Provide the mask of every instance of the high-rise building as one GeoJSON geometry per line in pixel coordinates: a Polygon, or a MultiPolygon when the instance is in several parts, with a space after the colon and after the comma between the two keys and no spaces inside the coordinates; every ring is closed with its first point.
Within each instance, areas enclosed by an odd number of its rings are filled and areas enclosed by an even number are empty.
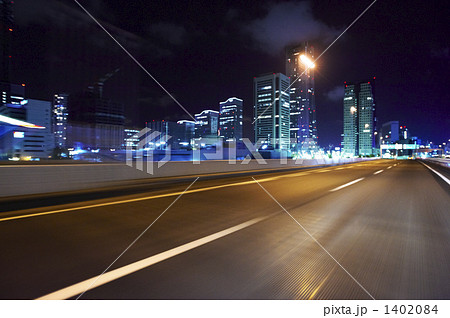
{"type": "Polygon", "coordinates": [[[389,121],[391,122],[384,123],[381,128],[381,137],[384,142],[390,144],[399,141],[400,130],[399,121],[389,121]]]}
{"type": "Polygon", "coordinates": [[[344,120],[342,148],[343,155],[348,156],[356,156],[354,155],[366,156],[375,155],[376,120],[375,111],[375,105],[373,92],[373,88],[371,82],[363,82],[358,84],[345,83],[344,103],[344,120]]]}
{"type": "Polygon", "coordinates": [[[26,131],[23,142],[23,156],[35,158],[46,158],[50,157],[54,148],[54,138],[52,134],[52,129],[51,122],[52,124],[51,102],[39,100],[29,99],[27,106],[27,122],[33,123],[37,125],[45,127],[44,129],[26,131]]]}
{"type": "Polygon", "coordinates": [[[152,121],[147,123],[147,127],[153,132],[159,132],[160,134],[153,139],[149,144],[154,146],[154,149],[166,149],[169,145],[172,150],[187,149],[191,148],[191,140],[194,136],[195,123],[194,121],[182,120],[176,122],[161,120],[163,121],[152,121]]]}
{"type": "Polygon", "coordinates": [[[279,73],[272,73],[254,78],[254,118],[255,142],[262,139],[264,144],[272,149],[289,150],[290,146],[290,97],[288,91],[290,80],[286,75],[279,73]]]}
{"type": "Polygon", "coordinates": [[[53,132],[55,140],[55,146],[62,149],[66,147],[66,143],[68,108],[67,109],[68,103],[68,94],[55,94],[53,100],[53,122],[52,120],[53,128],[53,132]]]}
{"type": "MultiPolygon", "coordinates": [[[[45,9],[41,10],[40,14],[45,22],[36,27],[36,23],[27,23],[20,26],[20,32],[29,36],[14,38],[14,47],[33,47],[37,45],[40,49],[24,49],[20,51],[21,59],[16,58],[12,53],[11,75],[15,81],[26,82],[28,89],[28,95],[44,100],[58,92],[74,93],[84,90],[87,86],[99,81],[100,76],[120,67],[120,72],[110,79],[104,88],[104,96],[125,105],[124,111],[126,116],[137,123],[141,121],[138,100],[140,85],[139,66],[124,53],[120,47],[113,41],[108,41],[103,30],[98,27],[86,13],[73,6],[68,1],[52,0],[45,0],[45,9]],[[41,74],[44,69],[46,74],[41,74]]],[[[99,19],[99,23],[133,55],[138,56],[145,54],[142,50],[146,42],[143,38],[99,19]]],[[[0,35],[0,42],[4,38],[0,35]]]]}
{"type": "Polygon", "coordinates": [[[375,111],[375,104],[374,102],[372,86],[370,82],[364,82],[359,84],[358,105],[358,123],[359,127],[358,136],[358,154],[362,156],[368,156],[374,154],[375,142],[376,120],[375,111]]]}
{"type": "Polygon", "coordinates": [[[29,157],[29,155],[24,155],[24,140],[26,135],[29,137],[34,135],[34,133],[39,133],[39,131],[47,128],[38,125],[13,118],[2,115],[0,115],[0,160],[7,159],[13,160],[17,160],[26,156],[29,157]]]}
{"type": "Polygon", "coordinates": [[[20,120],[26,120],[26,110],[25,106],[28,102],[25,98],[25,84],[20,84],[22,85],[8,83],[4,82],[0,82],[0,91],[1,95],[0,110],[0,114],[2,115],[20,120]]]}
{"type": "Polygon", "coordinates": [[[54,147],[54,141],[51,133],[52,129],[51,124],[51,102],[31,99],[29,100],[25,99],[25,84],[20,85],[1,82],[0,85],[1,100],[0,107],[0,115],[5,116],[15,125],[21,127],[13,131],[7,130],[3,137],[1,148],[2,157],[13,158],[48,158],[51,154],[54,147]],[[20,122],[24,123],[21,126],[20,122]]]}
{"type": "Polygon", "coordinates": [[[301,150],[309,152],[317,149],[317,143],[318,139],[317,130],[316,111],[315,96],[314,73],[314,68],[305,60],[314,61],[314,48],[306,42],[303,45],[286,48],[286,75],[290,78],[291,86],[289,90],[290,98],[290,138],[297,142],[290,145],[293,151],[297,151],[301,150]]]}
{"type": "Polygon", "coordinates": [[[150,145],[155,149],[166,149],[169,145],[172,146],[174,139],[172,138],[173,134],[176,129],[177,123],[169,121],[161,120],[163,121],[157,121],[153,120],[153,121],[147,123],[147,127],[153,132],[159,133],[159,135],[154,135],[154,139],[150,141],[150,145]]]}
{"type": "Polygon", "coordinates": [[[69,100],[68,107],[69,113],[68,120],[67,147],[76,147],[107,150],[112,149],[121,149],[124,138],[124,104],[102,97],[99,91],[93,90],[89,90],[78,94],[71,94],[69,100]]]}
{"type": "Polygon", "coordinates": [[[219,103],[220,107],[220,117],[219,130],[220,136],[224,137],[225,140],[235,140],[237,141],[242,140],[243,114],[243,100],[235,97],[227,99],[227,101],[219,103]]]}
{"type": "Polygon", "coordinates": [[[193,121],[185,120],[181,120],[177,122],[177,127],[176,132],[172,138],[174,138],[174,149],[181,149],[179,148],[189,149],[191,146],[191,139],[194,138],[195,126],[195,122],[193,121]]]}
{"type": "Polygon", "coordinates": [[[12,12],[13,1],[9,0],[0,0],[0,65],[0,82],[10,82],[10,62],[12,57],[10,47],[11,49],[11,41],[14,25],[13,10],[12,12]]]}
{"type": "Polygon", "coordinates": [[[407,140],[411,138],[410,133],[407,127],[405,126],[400,126],[399,135],[399,139],[402,140],[407,140]]]}
{"type": "Polygon", "coordinates": [[[128,127],[124,129],[124,142],[122,146],[123,149],[127,149],[127,147],[129,147],[128,149],[134,149],[137,147],[140,140],[139,138],[139,134],[140,130],[138,129],[128,127]]]}
{"type": "Polygon", "coordinates": [[[218,137],[219,121],[219,112],[212,110],[205,110],[200,113],[195,115],[196,122],[195,127],[195,138],[211,138],[218,137]]]}
{"type": "Polygon", "coordinates": [[[344,102],[344,116],[343,121],[344,125],[343,130],[342,155],[352,157],[357,155],[357,132],[358,134],[357,125],[357,98],[355,85],[351,84],[345,84],[344,102]]]}

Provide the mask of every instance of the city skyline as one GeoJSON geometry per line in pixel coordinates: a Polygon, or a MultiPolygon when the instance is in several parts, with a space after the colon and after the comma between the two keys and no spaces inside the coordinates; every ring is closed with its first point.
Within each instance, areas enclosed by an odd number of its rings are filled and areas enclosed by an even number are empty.
{"type": "Polygon", "coordinates": [[[342,315],[377,317],[393,315],[448,317],[450,292],[448,277],[450,269],[450,123],[448,77],[450,73],[450,48],[446,32],[450,10],[449,1],[307,0],[211,1],[0,0],[0,199],[1,267],[0,297],[6,305],[3,311],[22,317],[34,315],[52,317],[106,315],[111,318],[147,312],[170,317],[253,316],[261,317],[286,316],[327,317],[342,315]],[[54,302],[30,303],[26,300],[80,300],[94,300],[90,305],[56,306],[54,302]],[[284,300],[305,300],[287,304],[284,300]],[[129,300],[139,300],[136,308],[129,300]]]}
{"type": "MultiPolygon", "coordinates": [[[[145,39],[141,29],[136,26],[145,23],[139,19],[130,24],[131,12],[138,14],[130,6],[121,11],[113,4],[104,4],[104,11],[91,7],[93,14],[131,34],[136,34],[136,40],[151,44],[160,57],[139,56],[142,61],[182,104],[193,114],[233,95],[248,101],[252,100],[251,78],[271,70],[284,72],[284,47],[291,42],[299,43],[305,36],[287,30],[279,41],[272,36],[273,19],[285,12],[288,25],[292,14],[304,13],[305,22],[299,21],[297,26],[300,31],[309,20],[312,32],[307,36],[314,44],[317,57],[349,22],[355,18],[365,4],[351,4],[329,5],[324,10],[318,11],[319,3],[301,2],[297,3],[288,2],[266,2],[257,6],[256,12],[246,12],[240,4],[231,2],[227,8],[222,8],[228,18],[245,17],[240,28],[232,27],[228,20],[223,25],[224,31],[217,33],[215,39],[205,28],[215,26],[211,30],[218,31],[216,23],[224,19],[211,4],[206,14],[218,18],[216,22],[206,18],[205,25],[196,23],[196,29],[204,34],[198,38],[192,31],[194,21],[182,17],[175,23],[178,13],[167,14],[155,20],[167,20],[167,26],[155,21],[145,39]],[[272,50],[267,50],[267,44],[252,31],[257,25],[267,31],[268,41],[273,41],[272,50]],[[221,75],[205,79],[206,69],[221,75]],[[181,78],[189,78],[190,85],[181,85],[181,78]],[[323,26],[323,34],[312,31],[323,26]],[[170,76],[175,66],[177,76],[170,76]],[[231,48],[240,49],[229,55],[231,48]],[[331,12],[341,12],[340,18],[331,12]],[[202,58],[189,59],[194,54],[202,58]],[[167,36],[166,40],[161,39],[162,33],[167,36]],[[211,64],[213,58],[220,63],[211,64]],[[202,53],[198,50],[208,47],[202,53]],[[187,52],[182,56],[177,56],[182,52],[187,52]],[[248,45],[242,43],[247,39],[248,45]]],[[[343,93],[342,84],[344,80],[359,81],[373,75],[377,76],[378,117],[381,123],[399,119],[408,124],[412,133],[430,141],[441,142],[447,139],[446,132],[432,127],[439,126],[448,126],[445,104],[447,93],[444,87],[444,76],[448,66],[448,49],[437,31],[428,32],[437,26],[424,25],[420,34],[428,34],[422,43],[422,51],[411,52],[389,38],[381,35],[389,30],[370,18],[384,9],[385,4],[378,3],[343,35],[317,63],[316,80],[317,125],[319,145],[326,148],[330,144],[339,145],[343,122],[341,112],[343,93]],[[430,88],[429,79],[418,85],[418,77],[403,79],[403,74],[412,73],[430,78],[430,70],[435,78],[432,82],[437,84],[430,88]],[[396,54],[400,62],[393,65],[390,59],[381,61],[374,57],[382,55],[396,54]],[[424,91],[430,89],[435,92],[429,100],[423,101],[424,91]],[[403,69],[411,64],[415,66],[406,73],[403,69]],[[368,43],[378,43],[375,48],[368,43]],[[364,38],[358,30],[364,30],[364,38]],[[418,59],[414,64],[411,59],[418,59]]],[[[189,119],[178,106],[174,103],[143,74],[139,73],[141,78],[139,103],[131,113],[133,123],[143,125],[143,120],[160,119],[172,120],[189,119]]],[[[396,4],[383,13],[387,20],[395,24],[414,47],[419,43],[406,31],[413,13],[420,9],[427,10],[439,16],[438,4],[422,8],[420,4],[414,2],[409,5],[396,4]]],[[[46,28],[42,23],[42,17],[51,16],[52,1],[47,2],[48,10],[36,7],[36,16],[30,17],[29,8],[20,0],[15,2],[15,11],[17,30],[15,48],[22,42],[23,32],[37,25],[46,28]]],[[[32,73],[20,76],[26,84],[31,98],[43,99],[41,85],[31,85],[42,80],[32,73]]],[[[252,111],[250,103],[244,107],[244,136],[252,136],[252,111]]],[[[29,52],[23,55],[23,61],[15,61],[16,68],[20,67],[25,72],[29,63],[29,52]]],[[[107,45],[116,45],[106,36],[103,40],[107,45]]],[[[75,5],[64,3],[73,10],[82,13],[75,5]]],[[[92,77],[101,77],[103,73],[98,72],[92,77]]],[[[61,91],[46,94],[50,96],[61,91]]],[[[125,110],[130,113],[130,105],[125,110]]],[[[109,85],[114,87],[114,80],[109,85]]]]}

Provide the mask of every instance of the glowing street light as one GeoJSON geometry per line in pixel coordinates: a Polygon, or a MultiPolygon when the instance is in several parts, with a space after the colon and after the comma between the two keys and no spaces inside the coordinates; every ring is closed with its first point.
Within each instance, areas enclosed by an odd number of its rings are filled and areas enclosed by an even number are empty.
{"type": "Polygon", "coordinates": [[[357,110],[354,106],[351,106],[350,111],[353,115],[357,110]]]}
{"type": "Polygon", "coordinates": [[[300,59],[302,63],[306,66],[308,67],[306,68],[314,68],[315,66],[315,64],[306,56],[302,54],[301,56],[300,54],[300,59]]]}

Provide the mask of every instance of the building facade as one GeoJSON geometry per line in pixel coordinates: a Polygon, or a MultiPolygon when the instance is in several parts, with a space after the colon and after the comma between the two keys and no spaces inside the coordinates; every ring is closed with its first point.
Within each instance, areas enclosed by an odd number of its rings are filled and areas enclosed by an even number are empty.
{"type": "Polygon", "coordinates": [[[68,107],[69,111],[67,133],[67,147],[87,149],[99,149],[103,150],[118,149],[122,147],[124,139],[124,123],[125,119],[124,112],[124,105],[122,104],[100,96],[98,91],[87,91],[77,94],[71,94],[69,100],[68,107]]]}
{"type": "Polygon", "coordinates": [[[306,57],[311,61],[315,59],[314,48],[306,42],[303,45],[286,48],[286,75],[290,78],[291,86],[289,90],[290,98],[290,134],[291,140],[297,142],[290,145],[293,151],[299,151],[301,150],[309,152],[317,150],[318,137],[317,132],[316,107],[315,98],[314,72],[314,68],[302,59],[306,57]]]}
{"type": "Polygon", "coordinates": [[[399,121],[389,121],[391,122],[384,123],[381,128],[380,132],[381,134],[380,139],[386,143],[393,143],[397,142],[400,138],[399,139],[400,132],[400,128],[399,121]]]}
{"type": "Polygon", "coordinates": [[[272,149],[284,150],[288,151],[290,148],[290,96],[288,92],[288,88],[290,84],[290,80],[286,75],[279,73],[273,73],[254,78],[254,120],[255,142],[262,140],[265,145],[272,149]]]}
{"type": "Polygon", "coordinates": [[[205,110],[200,113],[195,115],[196,122],[195,125],[195,138],[214,138],[218,137],[219,127],[219,112],[212,110],[205,110]]]}
{"type": "Polygon", "coordinates": [[[28,129],[25,133],[23,141],[23,157],[40,158],[47,158],[51,157],[53,150],[55,146],[54,139],[52,132],[52,103],[48,101],[29,99],[27,105],[27,122],[29,122],[44,127],[43,129],[35,130],[28,129]]]}
{"type": "Polygon", "coordinates": [[[377,154],[376,143],[376,138],[377,134],[376,127],[375,101],[374,100],[373,87],[370,81],[357,84],[345,83],[345,87],[343,105],[343,115],[344,123],[342,139],[342,154],[347,157],[358,156],[369,156],[377,154]]]}
{"type": "Polygon", "coordinates": [[[343,103],[344,103],[343,120],[343,133],[342,150],[342,154],[346,157],[352,157],[357,155],[357,140],[358,134],[357,123],[357,100],[356,89],[355,85],[351,84],[345,84],[344,98],[343,103]]]}
{"type": "Polygon", "coordinates": [[[52,116],[53,116],[52,120],[53,132],[55,140],[55,147],[62,149],[66,148],[67,133],[68,105],[68,94],[55,94],[53,100],[52,116]]]}
{"type": "Polygon", "coordinates": [[[28,101],[25,98],[25,84],[13,84],[5,82],[0,82],[1,101],[0,104],[0,115],[2,115],[21,120],[26,121],[26,105],[28,101]]]}
{"type": "Polygon", "coordinates": [[[375,105],[373,95],[372,85],[371,82],[364,82],[359,84],[358,105],[358,123],[359,127],[358,134],[358,155],[365,156],[374,155],[376,126],[375,105]]]}
{"type": "Polygon", "coordinates": [[[174,149],[190,149],[191,147],[191,141],[194,137],[195,127],[195,122],[193,121],[185,120],[181,120],[177,122],[176,131],[174,135],[173,134],[174,144],[174,149]]]}
{"type": "Polygon", "coordinates": [[[236,97],[228,98],[227,101],[219,103],[220,109],[220,113],[219,132],[220,136],[226,140],[235,140],[237,141],[242,140],[243,116],[243,100],[236,97]]]}
{"type": "Polygon", "coordinates": [[[27,156],[24,152],[24,141],[26,134],[33,133],[37,131],[45,129],[46,127],[41,126],[20,120],[12,118],[2,115],[0,115],[0,160],[18,160],[27,156]]]}

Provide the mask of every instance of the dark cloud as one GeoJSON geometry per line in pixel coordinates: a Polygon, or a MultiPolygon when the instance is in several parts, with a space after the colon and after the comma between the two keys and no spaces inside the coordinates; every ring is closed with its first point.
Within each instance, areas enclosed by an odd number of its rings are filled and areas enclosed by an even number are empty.
{"type": "Polygon", "coordinates": [[[324,94],[328,100],[335,102],[342,101],[344,97],[344,88],[341,84],[340,86],[337,86],[332,89],[324,94]]]}
{"type": "Polygon", "coordinates": [[[251,35],[259,49],[267,51],[269,53],[276,54],[286,46],[304,41],[316,41],[331,42],[331,40],[339,35],[339,31],[316,19],[313,15],[310,2],[304,1],[300,2],[285,2],[273,4],[269,7],[267,15],[265,17],[254,20],[247,25],[244,29],[251,35]]]}
{"type": "Polygon", "coordinates": [[[31,23],[36,23],[41,22],[47,18],[51,16],[52,11],[46,0],[36,0],[32,1],[22,0],[17,0],[14,2],[15,18],[15,22],[19,25],[27,25],[31,23]]]}
{"type": "Polygon", "coordinates": [[[445,48],[437,49],[433,49],[431,52],[431,57],[438,58],[448,59],[450,55],[449,53],[450,53],[449,47],[447,47],[445,48]]]}
{"type": "Polygon", "coordinates": [[[139,101],[140,103],[149,105],[153,107],[161,108],[165,108],[169,106],[172,106],[174,103],[173,99],[170,96],[166,95],[162,95],[164,96],[156,97],[152,97],[140,98],[139,101]]]}
{"type": "MultiPolygon", "coordinates": [[[[70,2],[58,0],[14,0],[15,22],[19,25],[27,25],[35,23],[58,22],[63,16],[61,11],[71,10],[76,10],[81,11],[81,9],[75,2],[71,1],[70,2]]],[[[115,16],[102,0],[96,0],[94,1],[86,1],[80,2],[96,19],[100,19],[112,23],[116,22],[115,16]]]]}
{"type": "Polygon", "coordinates": [[[154,24],[149,27],[149,33],[156,37],[160,40],[164,41],[172,45],[177,46],[183,45],[187,39],[187,33],[186,29],[182,26],[173,23],[163,22],[159,22],[161,23],[154,24]]]}

